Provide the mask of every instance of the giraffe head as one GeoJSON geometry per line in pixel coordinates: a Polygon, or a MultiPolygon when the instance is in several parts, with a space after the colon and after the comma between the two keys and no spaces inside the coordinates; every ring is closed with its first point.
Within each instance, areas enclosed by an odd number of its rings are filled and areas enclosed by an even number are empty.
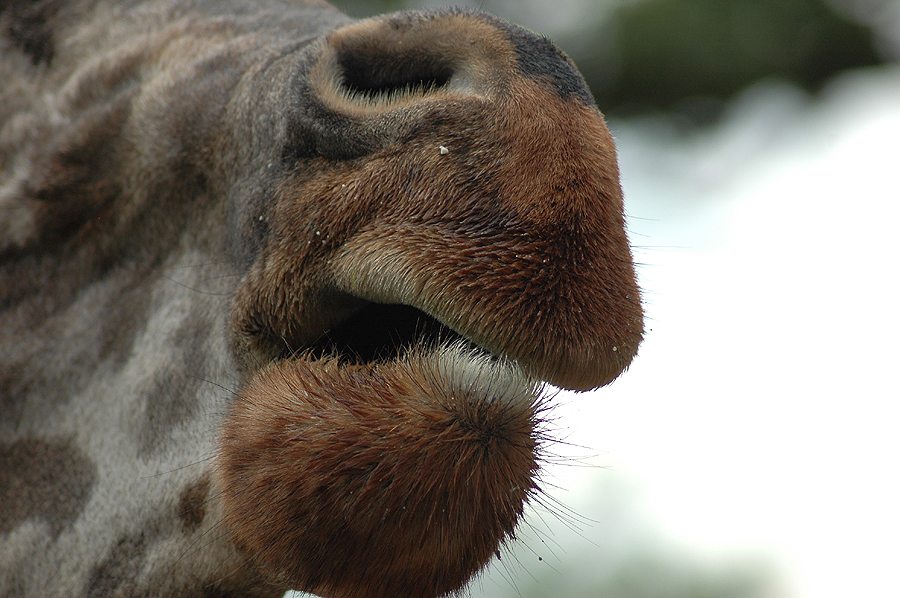
{"type": "Polygon", "coordinates": [[[248,269],[230,312],[234,346],[246,380],[223,431],[219,458],[228,526],[238,544],[299,588],[338,598],[438,596],[460,588],[512,536],[525,504],[537,489],[542,382],[582,391],[607,384],[629,365],[642,335],[642,312],[626,235],[614,144],[588,89],[570,61],[546,39],[481,13],[448,10],[390,15],[341,27],[314,44],[291,78],[290,136],[268,198],[239,206],[248,269]]]}
{"type": "Polygon", "coordinates": [[[12,3],[0,10],[4,57],[0,64],[0,464],[1,591],[18,595],[276,595],[291,587],[329,598],[433,598],[457,592],[514,536],[525,507],[538,493],[547,384],[582,391],[606,385],[629,366],[642,338],[642,309],[627,237],[614,143],[590,92],[570,60],[545,38],[481,12],[455,9],[408,12],[356,22],[320,2],[145,0],[109,10],[105,1],[12,3]]]}

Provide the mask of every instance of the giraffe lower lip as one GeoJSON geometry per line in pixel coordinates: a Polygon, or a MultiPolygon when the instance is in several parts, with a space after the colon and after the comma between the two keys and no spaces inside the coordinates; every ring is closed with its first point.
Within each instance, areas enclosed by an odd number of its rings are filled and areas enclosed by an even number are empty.
{"type": "Polygon", "coordinates": [[[337,359],[287,359],[273,362],[256,373],[236,398],[220,439],[219,469],[223,487],[225,521],[238,545],[297,588],[340,598],[418,598],[443,595],[461,588],[512,534],[528,498],[535,492],[538,454],[536,427],[542,403],[538,384],[514,364],[471,349],[458,341],[426,348],[418,345],[397,358],[372,364],[339,364],[337,359]]]}

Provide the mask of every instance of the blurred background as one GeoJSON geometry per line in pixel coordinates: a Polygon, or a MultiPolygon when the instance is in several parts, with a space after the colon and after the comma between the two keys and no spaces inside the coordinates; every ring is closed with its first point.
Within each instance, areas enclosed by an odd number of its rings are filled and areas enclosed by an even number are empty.
{"type": "MultiPolygon", "coordinates": [[[[609,387],[585,394],[559,393],[547,427],[559,441],[548,448],[543,471],[546,493],[529,511],[519,537],[467,591],[474,598],[726,598],[900,597],[900,475],[900,390],[898,235],[900,216],[900,0],[485,0],[466,3],[550,36],[580,67],[617,141],[630,233],[644,294],[648,331],[639,355],[629,371],[609,387]]],[[[354,17],[441,4],[423,1],[338,2],[334,3],[354,17]]]]}

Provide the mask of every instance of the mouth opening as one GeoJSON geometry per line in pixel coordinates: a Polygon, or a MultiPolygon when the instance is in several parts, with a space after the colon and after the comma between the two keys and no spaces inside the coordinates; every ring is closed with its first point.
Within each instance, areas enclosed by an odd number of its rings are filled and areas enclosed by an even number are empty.
{"type": "Polygon", "coordinates": [[[301,351],[315,359],[331,356],[337,358],[340,364],[364,364],[395,360],[417,346],[435,346],[453,343],[462,343],[475,350],[477,346],[421,310],[406,305],[367,303],[356,313],[324,333],[314,342],[301,347],[301,351]]]}

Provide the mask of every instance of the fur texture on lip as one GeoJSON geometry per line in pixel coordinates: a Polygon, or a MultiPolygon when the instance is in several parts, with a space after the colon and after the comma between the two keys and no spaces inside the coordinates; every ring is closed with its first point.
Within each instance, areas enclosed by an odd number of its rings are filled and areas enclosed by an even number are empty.
{"type": "Polygon", "coordinates": [[[512,535],[526,501],[536,491],[537,451],[535,430],[541,405],[537,385],[514,365],[452,345],[429,350],[419,348],[395,361],[365,366],[339,366],[335,359],[309,361],[294,359],[272,363],[259,372],[239,394],[221,437],[219,463],[226,523],[238,545],[295,588],[334,598],[430,598],[460,589],[512,535]]]}

